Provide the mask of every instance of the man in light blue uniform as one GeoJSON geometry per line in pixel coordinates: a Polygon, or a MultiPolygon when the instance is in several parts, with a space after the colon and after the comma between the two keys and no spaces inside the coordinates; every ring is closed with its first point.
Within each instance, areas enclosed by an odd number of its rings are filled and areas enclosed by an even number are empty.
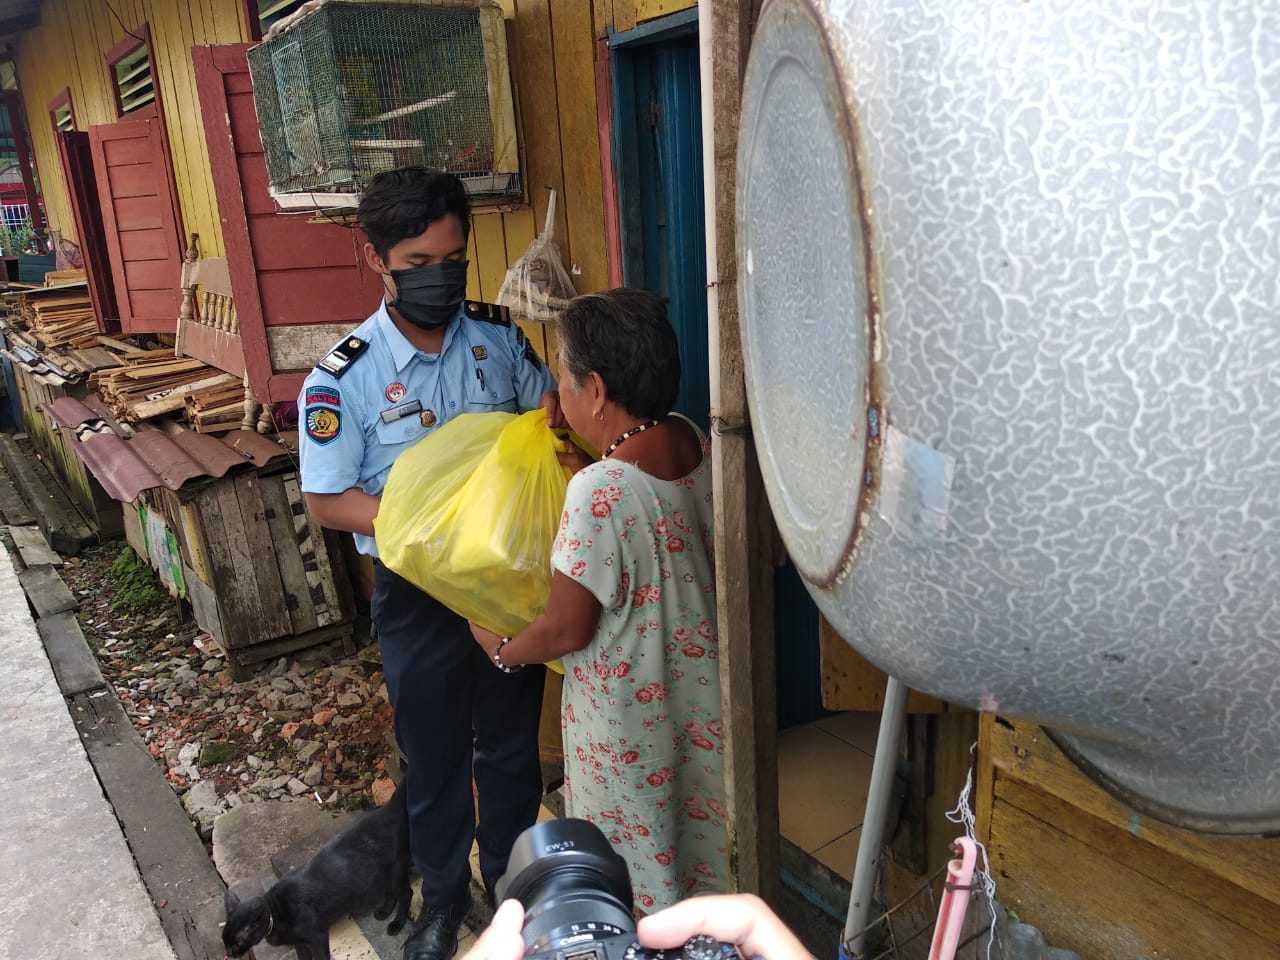
{"type": "MultiPolygon", "coordinates": [[[[488,304],[463,303],[445,329],[439,353],[423,353],[396,328],[385,302],[336,349],[345,353],[356,340],[366,344],[337,377],[321,364],[309,374],[299,398],[301,444],[300,451],[305,491],[315,493],[339,493],[356,486],[373,495],[380,494],[397,456],[457,414],[500,411],[521,412],[540,407],[543,395],[557,385],[515,324],[506,320],[505,309],[488,304]]],[[[377,557],[374,537],[354,534],[359,552],[377,557]]],[[[332,352],[325,361],[342,363],[332,352]]]]}
{"type": "Polygon", "coordinates": [[[372,610],[399,744],[407,759],[410,840],[414,864],[423,879],[423,909],[404,947],[405,960],[447,960],[456,951],[458,927],[470,906],[470,846],[478,839],[482,879],[488,892],[504,871],[514,839],[535,821],[543,790],[537,743],[544,668],[508,672],[496,666],[473,641],[466,621],[378,562],[372,522],[395,457],[445,422],[462,413],[546,409],[550,423],[562,426],[556,382],[502,307],[465,302],[469,205],[462,183],[450,175],[408,167],[375,176],[362,196],[356,216],[368,239],[364,249],[369,266],[383,277],[386,299],[376,312],[318,363],[299,395],[301,484],[310,513],[324,526],[353,532],[358,550],[376,559],[372,610]],[[473,775],[478,795],[478,829],[472,790],[473,775]]]}

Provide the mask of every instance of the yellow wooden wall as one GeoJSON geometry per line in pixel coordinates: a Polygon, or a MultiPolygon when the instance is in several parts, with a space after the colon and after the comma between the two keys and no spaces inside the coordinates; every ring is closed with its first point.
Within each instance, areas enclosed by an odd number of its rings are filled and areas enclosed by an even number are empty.
{"type": "MultiPolygon", "coordinates": [[[[647,19],[694,6],[693,0],[500,0],[510,23],[512,74],[520,117],[524,182],[531,206],[514,211],[477,213],[473,223],[471,295],[485,301],[494,299],[508,266],[521,256],[545,220],[550,187],[557,191],[555,238],[578,293],[599,291],[608,285],[595,73],[596,41],[609,28],[622,32],[647,19]]],[[[539,327],[528,332],[555,369],[554,329],[539,327]]]]}
{"type": "Polygon", "coordinates": [[[120,20],[115,19],[105,0],[43,0],[40,25],[23,36],[16,59],[18,80],[29,122],[37,168],[50,226],[77,240],[47,108],[49,101],[69,87],[78,130],[118,120],[105,54],[144,22],[150,26],[153,52],[153,72],[165,116],[185,233],[200,232],[204,255],[222,255],[223,247],[190,52],[192,45],[243,42],[247,37],[241,0],[109,0],[120,20]]]}
{"type": "MultiPolygon", "coordinates": [[[[592,292],[608,286],[595,74],[596,41],[609,28],[621,32],[649,19],[694,6],[693,0],[501,0],[509,25],[513,81],[520,115],[523,173],[529,205],[477,210],[472,230],[470,296],[492,301],[509,266],[521,256],[545,220],[550,188],[557,190],[556,240],[578,292],[592,292]]],[[[78,130],[117,120],[105,54],[126,34],[103,0],[45,0],[40,26],[24,35],[17,58],[19,81],[32,129],[33,146],[50,225],[76,239],[47,108],[49,101],[69,87],[78,130]]],[[[221,255],[224,250],[190,53],[192,45],[244,42],[248,37],[241,0],[112,0],[112,5],[129,31],[149,23],[155,57],[154,69],[167,126],[185,233],[199,232],[204,256],[221,255]]],[[[554,331],[529,329],[535,344],[554,366],[554,331]]]]}

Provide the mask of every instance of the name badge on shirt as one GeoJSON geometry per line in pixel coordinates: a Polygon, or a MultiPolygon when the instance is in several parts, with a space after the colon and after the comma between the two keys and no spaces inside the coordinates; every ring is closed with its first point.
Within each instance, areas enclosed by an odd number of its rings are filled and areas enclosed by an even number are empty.
{"type": "Polygon", "coordinates": [[[422,409],[421,400],[414,399],[383,410],[380,414],[380,419],[385,423],[393,423],[408,416],[419,413],[422,409]]]}

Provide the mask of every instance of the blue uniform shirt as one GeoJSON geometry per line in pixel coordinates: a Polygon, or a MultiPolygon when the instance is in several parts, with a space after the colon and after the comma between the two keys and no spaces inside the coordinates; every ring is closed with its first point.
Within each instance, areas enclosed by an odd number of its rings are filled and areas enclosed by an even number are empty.
{"type": "MultiPolygon", "coordinates": [[[[523,412],[538,407],[545,392],[556,388],[555,380],[514,323],[495,323],[470,317],[464,307],[446,329],[440,354],[422,353],[395,327],[384,304],[349,336],[368,342],[337,377],[319,366],[309,374],[299,395],[299,454],[303,492],[332,495],[357,486],[373,496],[381,494],[392,465],[398,455],[457,414],[477,412],[523,412]]],[[[354,534],[358,551],[377,557],[375,538],[354,534]]]]}

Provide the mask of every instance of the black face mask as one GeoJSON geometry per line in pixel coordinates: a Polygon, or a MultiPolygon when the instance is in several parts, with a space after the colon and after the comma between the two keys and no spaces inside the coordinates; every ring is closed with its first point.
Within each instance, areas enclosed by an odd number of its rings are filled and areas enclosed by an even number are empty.
{"type": "Polygon", "coordinates": [[[465,297],[466,291],[468,260],[459,260],[427,264],[399,270],[391,270],[390,275],[396,286],[397,300],[387,302],[407,321],[424,330],[433,330],[445,326],[453,319],[465,297]]]}

